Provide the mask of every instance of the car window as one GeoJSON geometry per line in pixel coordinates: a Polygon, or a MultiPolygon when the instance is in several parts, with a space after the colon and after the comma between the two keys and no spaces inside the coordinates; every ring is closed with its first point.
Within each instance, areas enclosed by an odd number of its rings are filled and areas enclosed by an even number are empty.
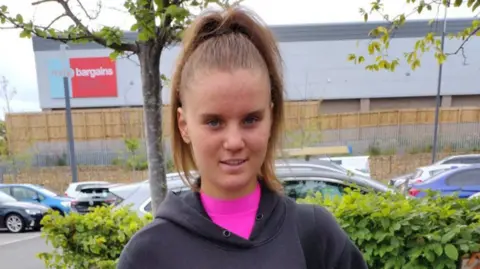
{"type": "Polygon", "coordinates": [[[460,187],[467,186],[473,186],[480,185],[480,169],[468,169],[470,170],[463,171],[450,175],[446,180],[446,185],[451,186],[456,186],[460,187]]]}
{"type": "Polygon", "coordinates": [[[40,186],[38,186],[39,191],[44,195],[46,196],[50,196],[54,197],[59,196],[56,193],[44,187],[40,186]]]}
{"type": "Polygon", "coordinates": [[[4,192],[2,192],[4,191],[0,192],[0,203],[14,202],[18,201],[13,197],[8,195],[4,192]]]}
{"type": "Polygon", "coordinates": [[[151,212],[152,210],[151,201],[144,207],[144,211],[152,213],[151,212]]]}
{"type": "Polygon", "coordinates": [[[0,188],[0,192],[2,192],[8,195],[11,195],[10,188],[8,187],[2,187],[4,188],[0,188]]]}
{"type": "Polygon", "coordinates": [[[429,175],[432,176],[442,173],[451,169],[439,169],[437,170],[433,170],[429,172],[429,175]]]}
{"type": "MultiPolygon", "coordinates": [[[[179,188],[181,189],[176,189],[171,191],[175,193],[176,194],[182,194],[186,192],[189,192],[190,190],[190,188],[179,188]]],[[[151,202],[150,200],[144,207],[143,210],[146,212],[150,212],[151,214],[152,209],[151,202]]]]}
{"type": "Polygon", "coordinates": [[[294,199],[304,198],[308,195],[312,195],[320,191],[323,197],[327,197],[331,198],[337,196],[343,196],[343,186],[335,183],[318,180],[290,180],[288,181],[284,181],[284,194],[294,199]]]}
{"type": "Polygon", "coordinates": [[[94,186],[94,184],[78,184],[75,189],[76,192],[80,192],[81,189],[85,187],[94,186]]]}
{"type": "Polygon", "coordinates": [[[480,162],[480,157],[455,157],[457,158],[453,158],[444,162],[444,164],[479,164],[480,162]]]}
{"type": "Polygon", "coordinates": [[[415,174],[413,176],[414,180],[416,178],[422,177],[420,176],[423,174],[423,170],[419,169],[418,168],[415,172],[415,174]]]}
{"type": "Polygon", "coordinates": [[[18,200],[30,200],[35,197],[36,198],[37,198],[37,194],[35,191],[25,187],[20,187],[16,186],[18,187],[12,187],[11,190],[12,196],[18,200]]]}

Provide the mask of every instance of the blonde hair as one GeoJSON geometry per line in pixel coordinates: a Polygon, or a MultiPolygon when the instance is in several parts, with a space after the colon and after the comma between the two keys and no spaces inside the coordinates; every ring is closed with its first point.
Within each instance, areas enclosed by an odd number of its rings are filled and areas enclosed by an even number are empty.
{"type": "Polygon", "coordinates": [[[227,71],[244,68],[260,68],[268,72],[271,87],[272,117],[272,122],[269,142],[265,159],[261,167],[259,176],[264,180],[266,186],[273,191],[280,191],[282,187],[275,174],[275,160],[278,145],[281,145],[284,126],[284,100],[283,93],[284,89],[282,60],[277,43],[272,33],[254,13],[243,8],[237,7],[218,11],[211,11],[204,13],[197,17],[186,31],[183,40],[183,46],[173,76],[171,86],[171,113],[172,147],[174,163],[178,172],[184,175],[183,181],[195,191],[199,187],[187,179],[191,177],[190,171],[197,170],[191,146],[183,141],[179,128],[177,118],[177,109],[182,106],[182,95],[194,76],[195,72],[215,69],[227,71]]]}

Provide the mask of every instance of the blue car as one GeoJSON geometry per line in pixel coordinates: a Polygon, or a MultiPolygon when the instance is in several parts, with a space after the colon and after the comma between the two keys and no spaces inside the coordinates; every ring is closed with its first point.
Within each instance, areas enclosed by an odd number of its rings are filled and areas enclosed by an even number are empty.
{"type": "Polygon", "coordinates": [[[442,196],[451,195],[455,195],[461,198],[468,198],[476,193],[480,192],[480,165],[472,165],[470,166],[460,167],[435,175],[419,184],[413,184],[409,192],[410,195],[418,198],[425,197],[427,190],[438,191],[442,196]]]}
{"type": "Polygon", "coordinates": [[[19,201],[28,202],[39,203],[45,206],[49,207],[63,215],[68,215],[71,211],[71,204],[72,198],[64,197],[60,196],[53,192],[43,187],[38,185],[28,184],[0,184],[0,191],[1,191],[13,197],[19,201]]]}

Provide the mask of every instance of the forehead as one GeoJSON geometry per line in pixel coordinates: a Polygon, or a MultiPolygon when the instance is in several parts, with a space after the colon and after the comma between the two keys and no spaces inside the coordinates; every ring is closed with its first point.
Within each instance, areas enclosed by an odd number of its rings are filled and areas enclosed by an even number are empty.
{"type": "Polygon", "coordinates": [[[251,110],[257,110],[269,106],[270,102],[270,85],[268,76],[263,72],[255,70],[245,70],[241,69],[230,72],[220,71],[199,72],[190,85],[184,97],[186,107],[193,110],[197,113],[241,113],[239,112],[247,113],[251,110]]]}

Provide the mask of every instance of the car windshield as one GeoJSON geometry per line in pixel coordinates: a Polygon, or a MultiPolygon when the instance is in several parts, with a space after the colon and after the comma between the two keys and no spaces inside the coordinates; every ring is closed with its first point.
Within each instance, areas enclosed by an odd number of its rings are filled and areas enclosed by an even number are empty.
{"type": "Polygon", "coordinates": [[[7,194],[4,194],[6,193],[0,191],[0,203],[14,202],[17,201],[15,198],[7,194]]]}
{"type": "Polygon", "coordinates": [[[54,192],[45,188],[46,187],[40,186],[36,186],[37,190],[41,192],[45,195],[47,196],[51,196],[55,197],[59,195],[54,192]]]}
{"type": "Polygon", "coordinates": [[[421,177],[423,173],[423,170],[421,169],[417,169],[414,175],[413,176],[414,179],[417,178],[421,177]]]}
{"type": "Polygon", "coordinates": [[[437,173],[434,175],[424,180],[423,183],[427,183],[435,181],[438,179],[443,177],[445,173],[450,171],[450,169],[446,169],[448,170],[439,171],[441,172],[437,173]]]}

